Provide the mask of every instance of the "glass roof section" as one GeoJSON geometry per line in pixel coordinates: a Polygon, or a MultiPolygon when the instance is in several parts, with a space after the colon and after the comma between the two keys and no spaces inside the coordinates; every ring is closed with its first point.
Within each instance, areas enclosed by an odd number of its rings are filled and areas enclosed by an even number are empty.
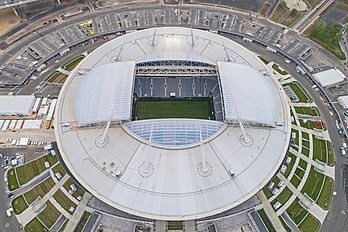
{"type": "Polygon", "coordinates": [[[153,119],[151,120],[144,120],[128,122],[123,124],[133,135],[142,139],[147,140],[149,144],[159,145],[166,147],[185,147],[199,143],[208,139],[218,132],[219,130],[223,128],[225,124],[221,122],[217,121],[204,120],[194,119],[153,119]]]}

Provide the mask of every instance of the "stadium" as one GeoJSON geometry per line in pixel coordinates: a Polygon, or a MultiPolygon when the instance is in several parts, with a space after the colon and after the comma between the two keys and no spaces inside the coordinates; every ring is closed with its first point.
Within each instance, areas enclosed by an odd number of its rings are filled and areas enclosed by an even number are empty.
{"type": "Polygon", "coordinates": [[[290,113],[288,103],[281,87],[273,74],[257,56],[238,44],[217,34],[206,31],[179,27],[160,27],[127,33],[101,46],[84,59],[68,78],[59,96],[55,120],[55,133],[58,147],[65,165],[80,184],[96,197],[111,206],[130,214],[158,220],[189,220],[211,216],[235,207],[254,196],[272,177],[279,169],[286,155],[290,139],[290,113]]]}

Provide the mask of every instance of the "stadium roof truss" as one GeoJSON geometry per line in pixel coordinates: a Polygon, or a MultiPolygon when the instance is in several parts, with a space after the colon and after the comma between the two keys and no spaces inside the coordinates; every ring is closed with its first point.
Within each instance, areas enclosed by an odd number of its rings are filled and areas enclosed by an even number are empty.
{"type": "Polygon", "coordinates": [[[158,61],[147,61],[139,63],[136,66],[135,75],[145,77],[155,77],[176,76],[185,77],[190,76],[188,77],[200,76],[198,77],[205,76],[216,76],[217,74],[215,65],[197,61],[175,60],[160,60],[158,61]]]}

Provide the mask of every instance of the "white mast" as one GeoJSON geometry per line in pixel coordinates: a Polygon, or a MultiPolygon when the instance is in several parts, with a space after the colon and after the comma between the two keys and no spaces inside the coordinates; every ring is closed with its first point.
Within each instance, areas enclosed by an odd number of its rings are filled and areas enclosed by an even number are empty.
{"type": "Polygon", "coordinates": [[[109,127],[110,129],[111,121],[111,116],[110,119],[109,119],[102,135],[101,139],[99,141],[100,145],[101,144],[105,143],[105,141],[107,134],[109,127]]]}
{"type": "Polygon", "coordinates": [[[155,40],[156,36],[157,26],[154,31],[154,33],[152,39],[152,41],[148,44],[153,47],[157,45],[155,44],[157,44],[155,40]]]}
{"type": "Polygon", "coordinates": [[[116,57],[113,58],[113,61],[116,62],[121,60],[120,57],[120,55],[123,50],[125,44],[125,40],[124,40],[122,45],[116,57]]]}
{"type": "Polygon", "coordinates": [[[225,45],[224,40],[222,40],[223,45],[225,54],[227,58],[227,62],[231,62],[232,60],[229,54],[225,45]]]}
{"type": "Polygon", "coordinates": [[[189,44],[191,47],[197,46],[196,45],[197,43],[196,42],[193,34],[193,30],[191,26],[191,40],[189,44]]]}
{"type": "Polygon", "coordinates": [[[206,166],[205,154],[204,152],[202,139],[202,135],[201,126],[200,129],[200,146],[202,158],[202,170],[204,173],[208,171],[207,167],[206,166]]]}
{"type": "Polygon", "coordinates": [[[239,116],[236,105],[235,107],[235,109],[237,116],[237,117],[240,127],[242,131],[242,134],[243,140],[245,143],[249,143],[250,141],[250,140],[247,135],[243,124],[241,118],[239,116]]]}

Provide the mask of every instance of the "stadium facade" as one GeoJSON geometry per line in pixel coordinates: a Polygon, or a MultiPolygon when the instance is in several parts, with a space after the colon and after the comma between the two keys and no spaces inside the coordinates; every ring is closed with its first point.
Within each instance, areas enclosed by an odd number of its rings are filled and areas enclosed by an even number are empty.
{"type": "Polygon", "coordinates": [[[237,206],[252,197],[267,183],[280,167],[288,149],[290,137],[290,113],[288,103],[281,87],[269,69],[261,62],[257,56],[238,44],[219,35],[207,31],[176,27],[163,27],[133,32],[117,38],[105,44],[86,57],[68,78],[61,91],[56,111],[55,130],[57,142],[63,161],[76,179],[90,192],[96,197],[110,205],[125,212],[143,217],[162,220],[185,220],[196,219],[217,214],[237,206]],[[216,120],[185,118],[168,118],[137,120],[132,116],[133,104],[139,98],[153,97],[170,98],[209,97],[213,99],[214,115],[216,120]]]}

